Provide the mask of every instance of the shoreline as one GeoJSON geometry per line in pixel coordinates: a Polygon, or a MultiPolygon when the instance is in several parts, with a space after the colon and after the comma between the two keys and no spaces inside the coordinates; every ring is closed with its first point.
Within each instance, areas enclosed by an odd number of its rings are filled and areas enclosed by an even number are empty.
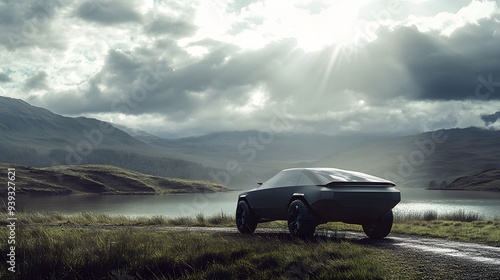
{"type": "MultiPolygon", "coordinates": [[[[55,196],[59,197],[66,196],[76,197],[83,196],[117,196],[121,195],[126,196],[130,196],[134,195],[141,196],[150,196],[173,195],[192,194],[196,194],[211,193],[209,194],[218,193],[224,193],[228,192],[239,191],[227,188],[226,189],[216,190],[205,190],[197,192],[173,192],[155,193],[151,192],[139,193],[128,193],[130,192],[124,193],[56,193],[58,192],[50,193],[40,193],[36,194],[16,193],[16,196],[21,197],[46,197],[55,196]]],[[[0,194],[0,198],[7,198],[6,194],[0,194]]]]}
{"type": "Polygon", "coordinates": [[[431,190],[431,191],[435,190],[452,191],[460,191],[477,192],[491,192],[496,193],[500,192],[500,188],[499,190],[483,189],[467,189],[449,188],[425,188],[425,190],[431,190]]]}

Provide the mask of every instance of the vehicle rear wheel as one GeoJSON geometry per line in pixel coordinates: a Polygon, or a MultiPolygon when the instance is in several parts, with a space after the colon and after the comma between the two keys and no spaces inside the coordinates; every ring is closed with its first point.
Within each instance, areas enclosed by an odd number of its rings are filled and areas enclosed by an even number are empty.
{"type": "Polygon", "coordinates": [[[244,201],[240,201],[237,206],[236,213],[236,222],[237,228],[240,233],[246,234],[250,234],[254,232],[256,228],[257,224],[257,222],[256,218],[251,210],[250,206],[244,201]]]}
{"type": "Polygon", "coordinates": [[[380,218],[372,223],[362,224],[363,230],[368,237],[374,239],[382,239],[386,237],[390,232],[392,228],[393,222],[393,214],[392,210],[390,210],[380,218]]]}
{"type": "Polygon", "coordinates": [[[288,227],[290,232],[293,237],[303,238],[307,238],[312,237],[315,231],[316,227],[316,217],[309,208],[303,201],[299,200],[294,200],[290,205],[288,211],[288,227]]]}

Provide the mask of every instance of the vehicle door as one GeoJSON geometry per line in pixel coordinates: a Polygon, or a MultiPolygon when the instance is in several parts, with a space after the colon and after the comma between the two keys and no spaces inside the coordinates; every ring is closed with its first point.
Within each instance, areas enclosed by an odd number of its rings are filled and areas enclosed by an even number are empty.
{"type": "Polygon", "coordinates": [[[247,198],[255,214],[261,218],[266,219],[270,219],[270,211],[272,207],[273,201],[273,190],[275,186],[282,177],[284,175],[282,171],[265,182],[259,187],[255,190],[247,194],[247,198]]]}
{"type": "Polygon", "coordinates": [[[288,204],[293,194],[298,181],[302,172],[299,168],[296,170],[291,170],[283,171],[283,175],[277,183],[273,189],[272,196],[273,197],[272,206],[270,210],[273,219],[286,219],[287,217],[288,204]]]}

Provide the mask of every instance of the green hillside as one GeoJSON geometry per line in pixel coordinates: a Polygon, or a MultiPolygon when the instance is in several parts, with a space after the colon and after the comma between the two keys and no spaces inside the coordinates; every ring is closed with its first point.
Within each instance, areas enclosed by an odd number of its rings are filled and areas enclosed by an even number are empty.
{"type": "Polygon", "coordinates": [[[483,191],[500,191],[500,169],[493,169],[482,172],[468,176],[461,177],[457,179],[448,185],[443,186],[433,185],[430,186],[430,189],[455,190],[460,190],[483,191]]]}
{"type": "Polygon", "coordinates": [[[229,189],[221,185],[209,181],[168,178],[148,175],[109,165],[88,165],[58,166],[43,168],[36,168],[12,164],[0,163],[0,175],[7,180],[7,172],[8,168],[15,168],[16,176],[15,180],[16,188],[16,194],[22,195],[54,195],[105,194],[145,194],[154,195],[158,194],[179,193],[213,192],[228,191],[229,189]]]}

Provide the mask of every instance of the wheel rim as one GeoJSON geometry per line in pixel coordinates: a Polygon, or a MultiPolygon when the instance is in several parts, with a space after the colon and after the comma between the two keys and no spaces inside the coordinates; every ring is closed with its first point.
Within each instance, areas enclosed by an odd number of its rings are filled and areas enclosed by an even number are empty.
{"type": "Polygon", "coordinates": [[[376,225],[374,224],[369,224],[365,226],[366,230],[366,231],[370,232],[374,232],[376,228],[376,225]]]}
{"type": "Polygon", "coordinates": [[[245,209],[241,208],[243,207],[238,207],[237,216],[237,224],[240,228],[244,225],[246,217],[245,209]]]}
{"type": "Polygon", "coordinates": [[[291,208],[289,212],[292,222],[289,223],[289,227],[294,234],[297,235],[299,234],[301,225],[301,217],[300,217],[298,209],[299,208],[296,204],[296,206],[291,208]]]}

